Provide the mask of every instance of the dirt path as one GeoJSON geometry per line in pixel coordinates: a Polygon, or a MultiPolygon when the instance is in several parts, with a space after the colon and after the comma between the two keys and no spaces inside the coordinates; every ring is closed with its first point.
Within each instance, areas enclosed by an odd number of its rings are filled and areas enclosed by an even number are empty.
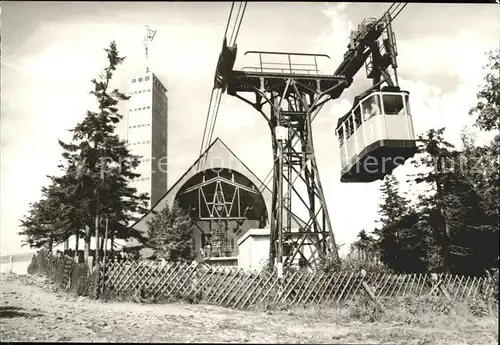
{"type": "Polygon", "coordinates": [[[483,327],[461,327],[441,329],[411,327],[395,324],[380,323],[364,324],[360,322],[342,322],[337,315],[328,315],[328,311],[305,312],[298,316],[292,312],[282,312],[266,313],[247,311],[239,311],[215,306],[174,304],[166,305],[143,305],[131,303],[108,303],[73,297],[61,292],[53,292],[52,285],[40,277],[8,275],[2,274],[1,318],[0,341],[67,341],[134,342],[216,342],[265,343],[309,343],[418,344],[497,344],[496,325],[492,329],[489,323],[483,327]]]}

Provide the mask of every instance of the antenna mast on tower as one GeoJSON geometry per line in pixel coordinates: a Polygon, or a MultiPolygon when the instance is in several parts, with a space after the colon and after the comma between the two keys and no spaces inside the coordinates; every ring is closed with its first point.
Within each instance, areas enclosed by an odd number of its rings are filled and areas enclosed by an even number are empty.
{"type": "Polygon", "coordinates": [[[146,35],[144,38],[145,55],[146,61],[145,59],[146,67],[146,73],[149,72],[148,59],[148,53],[149,43],[152,42],[157,31],[158,30],[154,30],[150,29],[148,25],[146,25],[146,35]]]}

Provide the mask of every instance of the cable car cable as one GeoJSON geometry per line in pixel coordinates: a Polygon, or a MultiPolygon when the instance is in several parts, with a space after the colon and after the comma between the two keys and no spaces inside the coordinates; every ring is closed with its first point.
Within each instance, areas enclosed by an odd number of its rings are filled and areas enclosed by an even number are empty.
{"type": "MultiPolygon", "coordinates": [[[[205,126],[204,130],[201,144],[200,149],[199,156],[200,158],[203,151],[205,141],[207,130],[211,106],[213,100],[213,96],[215,89],[212,89],[209,103],[208,112],[206,117],[205,126]]],[[[198,162],[198,166],[199,168],[199,164],[198,162]]]]}
{"type": "MultiPolygon", "coordinates": [[[[211,144],[216,123],[219,109],[222,97],[223,91],[222,93],[221,89],[217,89],[216,100],[214,107],[214,114],[213,119],[211,123],[207,145],[207,147],[211,144]]],[[[206,162],[206,156],[203,163],[203,169],[205,168],[206,162]]]]}
{"type": "MultiPolygon", "coordinates": [[[[206,132],[208,122],[208,118],[212,113],[212,117],[210,125],[208,128],[208,141],[204,144],[204,138],[202,143],[202,147],[200,150],[200,157],[204,147],[207,148],[211,143],[215,129],[217,119],[223,92],[217,88],[218,92],[216,92],[215,99],[216,99],[215,104],[214,111],[210,112],[211,108],[209,106],[209,113],[207,114],[207,118],[205,128],[205,132],[206,132]]],[[[231,35],[230,42],[229,46],[233,46],[236,42],[237,37],[239,33],[246,8],[248,2],[241,2],[238,10],[231,35]]],[[[226,39],[227,29],[229,27],[232,15],[234,8],[234,2],[233,2],[227,24],[224,39],[226,39]]],[[[206,158],[203,161],[203,169],[205,168],[206,162],[206,158]]],[[[211,98],[211,104],[213,99],[213,92],[211,98]]],[[[205,139],[206,133],[204,133],[204,137],[205,139]]],[[[199,164],[198,167],[199,170],[199,164]]]]}
{"type": "MultiPolygon", "coordinates": [[[[240,15],[241,9],[243,4],[241,3],[240,2],[238,9],[238,11],[236,15],[236,19],[235,19],[233,27],[229,41],[229,46],[232,46],[233,38],[234,35],[236,31],[236,27],[238,23],[238,19],[240,15]]],[[[233,3],[234,5],[234,2],[233,3]]]]}
{"type": "MultiPolygon", "coordinates": [[[[230,42],[230,46],[233,46],[236,42],[241,26],[244,14],[247,6],[247,1],[240,3],[240,4],[236,18],[233,28],[233,32],[231,36],[230,42]],[[235,28],[238,23],[238,26],[235,33],[235,28]],[[242,5],[243,6],[243,10],[241,12],[242,5]],[[232,39],[234,33],[234,40],[232,39]],[[240,16],[240,10],[241,14],[240,16]]],[[[215,129],[219,109],[223,92],[219,92],[216,104],[213,120],[209,132],[209,138],[207,143],[207,147],[211,143],[215,129]]],[[[204,169],[206,163],[206,159],[203,166],[204,169]]],[[[234,7],[234,1],[233,4],[234,7]]]]}
{"type": "Polygon", "coordinates": [[[382,25],[381,29],[384,30],[400,13],[406,6],[409,3],[401,3],[397,2],[392,4],[389,8],[382,16],[379,20],[378,22],[382,25]]]}
{"type": "MultiPolygon", "coordinates": [[[[214,98],[214,92],[218,89],[215,89],[215,85],[213,89],[212,88],[209,104],[208,110],[205,123],[205,126],[200,149],[199,155],[200,157],[202,153],[204,148],[206,147],[205,142],[206,137],[207,139],[207,129],[209,129],[208,123],[210,118],[211,111],[214,98]]],[[[231,7],[224,34],[223,39],[225,39],[226,38],[228,29],[230,24],[233,11],[235,2],[233,0],[231,7]]]]}
{"type": "Polygon", "coordinates": [[[228,37],[227,36],[227,33],[229,26],[233,10],[235,2],[233,0],[231,7],[229,17],[227,22],[226,27],[224,34],[224,38],[228,37]]]}
{"type": "MultiPolygon", "coordinates": [[[[219,89],[218,89],[214,86],[211,92],[209,104],[207,113],[202,141],[200,146],[199,157],[202,155],[203,151],[207,148],[210,143],[209,140],[207,144],[205,139],[213,137],[209,134],[210,130],[208,123],[212,113],[212,104],[214,101],[214,94],[216,99],[221,97],[218,97],[218,93],[219,89]]],[[[224,41],[226,39],[228,30],[230,25],[235,3],[233,0],[231,7],[226,26],[223,38],[224,41]]],[[[197,168],[199,171],[199,166],[200,162],[198,162],[197,168]]],[[[216,75],[213,79],[215,80],[216,75]]],[[[218,106],[216,108],[218,111],[218,106]]],[[[212,127],[212,125],[209,126],[212,127]]],[[[219,102],[220,104],[220,99],[219,102]]]]}
{"type": "Polygon", "coordinates": [[[238,23],[238,27],[236,32],[235,34],[234,41],[232,41],[231,45],[234,45],[236,43],[237,37],[238,37],[242,22],[243,16],[244,16],[247,4],[246,0],[244,3],[243,1],[243,10],[240,18],[238,23]]]}

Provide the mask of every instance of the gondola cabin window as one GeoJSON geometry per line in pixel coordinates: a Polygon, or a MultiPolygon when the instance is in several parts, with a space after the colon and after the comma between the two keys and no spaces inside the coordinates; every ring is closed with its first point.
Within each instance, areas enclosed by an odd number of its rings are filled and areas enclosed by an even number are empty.
{"type": "Polygon", "coordinates": [[[381,115],[380,97],[378,94],[374,94],[365,100],[361,103],[363,115],[363,120],[365,121],[376,115],[381,115]]]}
{"type": "Polygon", "coordinates": [[[354,121],[355,129],[359,128],[362,122],[361,119],[361,110],[359,105],[355,108],[354,113],[354,121]]]}
{"type": "Polygon", "coordinates": [[[340,145],[343,145],[344,143],[344,127],[342,126],[337,129],[337,134],[339,141],[340,145]]]}
{"type": "Polygon", "coordinates": [[[405,113],[403,99],[402,95],[400,94],[394,95],[396,94],[385,94],[383,95],[383,99],[384,113],[387,115],[405,115],[405,113]]]}
{"type": "Polygon", "coordinates": [[[346,120],[346,124],[347,132],[346,139],[348,139],[353,133],[354,132],[353,121],[352,115],[350,115],[346,120]]]}
{"type": "Polygon", "coordinates": [[[404,96],[406,112],[407,115],[411,115],[409,99],[409,95],[407,94],[404,95],[404,96]]]}

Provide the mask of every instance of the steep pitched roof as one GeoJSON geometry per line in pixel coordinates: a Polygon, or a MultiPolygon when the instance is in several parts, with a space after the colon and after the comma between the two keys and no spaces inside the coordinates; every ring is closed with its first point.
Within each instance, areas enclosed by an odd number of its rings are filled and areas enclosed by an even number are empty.
{"type": "Polygon", "coordinates": [[[270,207],[272,194],[270,189],[236,156],[220,138],[216,138],[212,143],[198,158],[174,184],[166,193],[142,218],[132,225],[133,228],[142,231],[147,231],[147,224],[153,213],[161,210],[167,205],[172,205],[179,190],[190,178],[199,172],[197,165],[205,159],[204,170],[222,167],[236,171],[242,174],[250,180],[261,192],[266,204],[268,215],[271,212],[270,207]]]}

